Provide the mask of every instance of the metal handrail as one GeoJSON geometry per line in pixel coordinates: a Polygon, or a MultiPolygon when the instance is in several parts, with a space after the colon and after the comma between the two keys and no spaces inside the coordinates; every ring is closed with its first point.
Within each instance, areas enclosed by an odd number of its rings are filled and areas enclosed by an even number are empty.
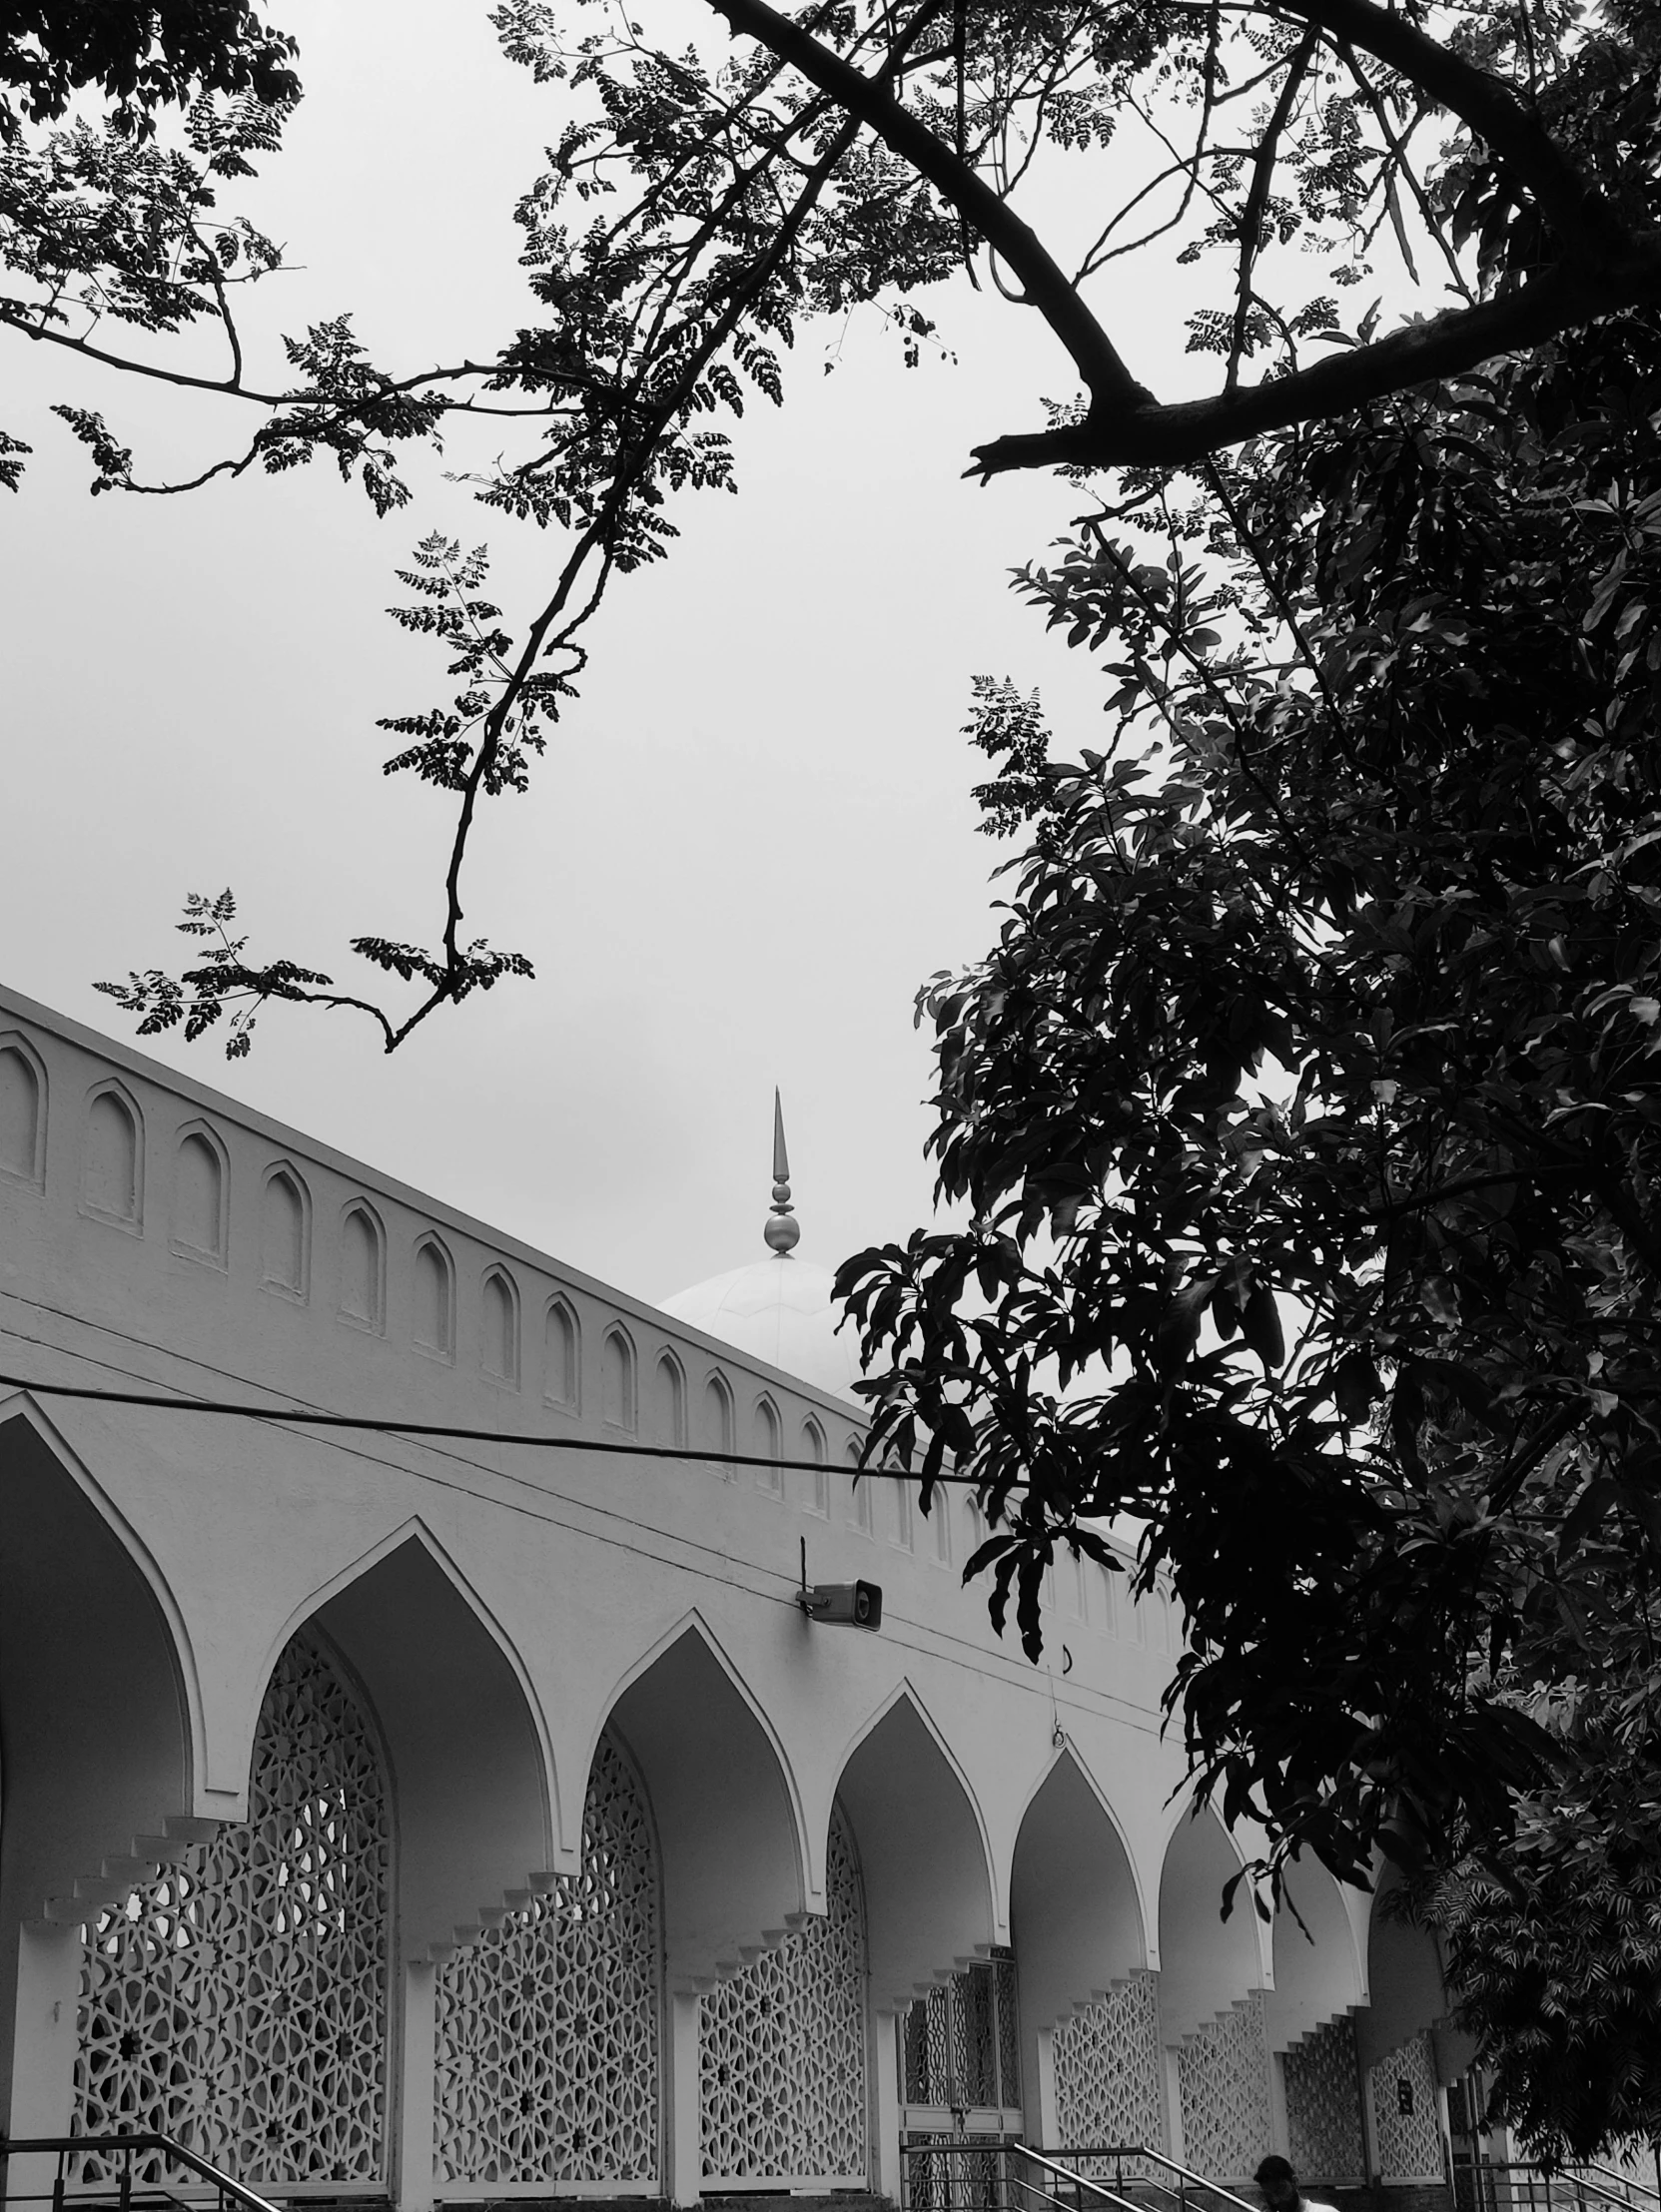
{"type": "Polygon", "coordinates": [[[1083,2212],[1083,2192],[1088,2190],[1092,2196],[1115,2208],[1115,2212],[1141,2212],[1131,2200],[1106,2185],[1062,2166],[1046,2154],[1020,2144],[1011,2146],[1014,2155],[1028,2160],[1064,2180],[1074,2193],[1074,2206],[1068,2207],[1053,2192],[1043,2190],[1013,2174],[1011,2178],[1016,2186],[1043,2203],[1056,2207],[1058,2212],[1083,2212]]]}
{"type": "MultiPolygon", "coordinates": [[[[1068,2155],[1078,2159],[1112,2157],[1123,2161],[1134,2158],[1149,2161],[1180,2177],[1184,2182],[1205,2190],[1209,2195],[1237,2208],[1237,2212],[1261,2212],[1261,2207],[1240,2197],[1222,2184],[1187,2167],[1163,2153],[1144,2145],[1068,2146],[1068,2155]]],[[[1053,2171],[1091,2187],[1090,2179],[1060,2164],[1051,2155],[1023,2148],[1023,2155],[1039,2159],[1053,2171]]]]}
{"type": "Polygon", "coordinates": [[[1639,2181],[1616,2170],[1590,2161],[1586,2165],[1572,2169],[1576,2176],[1596,2176],[1602,2178],[1593,2184],[1606,2195],[1611,2192],[1602,2189],[1602,2180],[1614,2184],[1620,2193],[1617,2201],[1628,2203],[1635,2197],[1661,2208],[1661,2189],[1639,2181]]]}
{"type": "MultiPolygon", "coordinates": [[[[222,2203],[227,2199],[243,2208],[243,2212],[280,2212],[278,2207],[171,2135],[157,2132],[133,2133],[117,2132],[106,2134],[12,2139],[0,2133],[0,2165],[17,2155],[57,2153],[58,2169],[51,2200],[56,2208],[63,2205],[66,2191],[65,2160],[71,2155],[91,2152],[122,2155],[128,2163],[117,2185],[124,2206],[133,2203],[132,2157],[157,2151],[218,2189],[222,2203]]],[[[170,2202],[178,2201],[159,2184],[140,2184],[170,2202]]]]}

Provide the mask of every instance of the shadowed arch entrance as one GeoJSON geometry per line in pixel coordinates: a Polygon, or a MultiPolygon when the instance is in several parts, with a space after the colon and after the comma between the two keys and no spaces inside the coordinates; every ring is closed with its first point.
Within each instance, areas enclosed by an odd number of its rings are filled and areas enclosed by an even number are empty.
{"type": "Polygon", "coordinates": [[[1113,2143],[1165,2147],[1163,2066],[1156,1985],[1149,1973],[1141,1904],[1129,1853],[1101,1797],[1069,1747],[1058,1756],[1027,1808],[1017,1839],[1012,1874],[1012,1924],[1021,1988],[1025,2108],[1037,2117],[1044,2143],[1070,2150],[1113,2143]]]}
{"type": "Polygon", "coordinates": [[[1228,1920],[1222,1918],[1223,1887],[1242,1868],[1240,1856],[1214,1814],[1205,1809],[1181,1820],[1169,1843],[1162,1873],[1159,1904],[1162,2036],[1175,2058],[1175,2151],[1189,2166],[1213,2179],[1236,2183],[1248,2178],[1273,2135],[1270,2067],[1260,1963],[1250,1897],[1243,1883],[1234,1893],[1236,1905],[1228,1920]]]}

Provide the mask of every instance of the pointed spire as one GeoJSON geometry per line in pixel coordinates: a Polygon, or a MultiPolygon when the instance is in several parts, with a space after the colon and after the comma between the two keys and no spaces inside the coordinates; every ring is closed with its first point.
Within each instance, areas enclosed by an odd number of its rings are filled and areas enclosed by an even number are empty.
{"type": "Polygon", "coordinates": [[[780,1094],[775,1087],[772,1208],[764,1229],[764,1240],[777,1257],[786,1257],[799,1239],[800,1230],[792,1209],[788,1162],[780,1094]]]}

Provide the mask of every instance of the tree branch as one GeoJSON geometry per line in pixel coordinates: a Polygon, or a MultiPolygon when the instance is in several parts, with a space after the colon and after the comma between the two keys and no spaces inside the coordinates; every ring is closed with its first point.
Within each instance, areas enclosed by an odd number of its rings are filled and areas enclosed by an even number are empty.
{"type": "Polygon", "coordinates": [[[1153,394],[1135,379],[1103,328],[1036,234],[977,172],[895,99],[885,85],[866,77],[762,0],[707,0],[736,33],[755,39],[824,91],[934,187],[1009,268],[1069,354],[1093,400],[1124,410],[1153,404],[1153,394]]]}
{"type": "Polygon", "coordinates": [[[1569,329],[1607,315],[1661,302],[1661,233],[1635,237],[1617,269],[1594,272],[1581,265],[1549,269],[1510,295],[1436,316],[1283,376],[1202,400],[1112,408],[1093,404],[1084,420],[1041,431],[1006,435],[974,449],[969,475],[989,477],[1016,469],[1051,466],[1102,467],[1146,464],[1182,465],[1268,431],[1350,410],[1398,390],[1460,373],[1504,354],[1532,348],[1569,329]]]}

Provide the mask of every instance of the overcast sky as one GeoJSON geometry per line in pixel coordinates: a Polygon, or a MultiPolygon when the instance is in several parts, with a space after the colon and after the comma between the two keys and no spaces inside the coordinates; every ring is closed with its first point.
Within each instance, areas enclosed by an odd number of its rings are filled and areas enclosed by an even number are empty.
{"type": "MultiPolygon", "coordinates": [[[[918,982],[979,956],[995,934],[988,875],[1001,850],[975,834],[970,790],[983,764],[958,735],[977,670],[1041,684],[1066,743],[1100,733],[1101,679],[1007,592],[1007,569],[1042,552],[1082,498],[1051,479],[960,480],[973,441],[1041,421],[1040,395],[1071,396],[1069,368],[1033,317],[958,289],[927,301],[960,359],[906,372],[873,318],[799,344],[783,412],[751,412],[737,434],[742,494],[682,498],[673,557],[612,590],[579,706],[564,720],[529,796],[487,809],[464,886],[467,932],[530,955],[538,974],[438,1016],[391,1060],[358,1017],[270,1011],[247,1063],[164,1040],[157,1055],[632,1292],[655,1298],[762,1252],[774,1083],[783,1091],[805,1255],[832,1266],[853,1247],[908,1231],[928,1210],[926,1046],[911,1024],[918,982]]],[[[185,891],[236,888],[257,957],[288,953],[361,990],[376,980],[345,948],[362,931],[431,942],[438,937],[447,804],[405,779],[383,782],[377,715],[422,707],[443,694],[439,656],[387,621],[395,567],[431,526],[495,549],[495,592],[511,625],[535,607],[558,544],[479,510],[431,464],[416,464],[417,504],[383,522],[324,465],[172,499],[88,498],[85,459],[44,410],[52,398],[101,407],[151,479],[238,449],[254,420],[231,405],[104,376],[10,340],[0,425],[36,444],[21,496],[5,500],[6,831],[0,885],[0,972],[12,986],[128,1040],[133,1024],[90,988],[95,979],[181,959],[172,924],[185,891]]],[[[498,59],[480,7],[412,0],[284,5],[274,11],[301,34],[307,98],[266,184],[245,203],[305,267],[261,289],[265,329],[287,331],[352,308],[379,362],[400,371],[488,350],[528,316],[509,211],[558,129],[561,97],[498,59]]],[[[1132,366],[1179,391],[1183,315],[1197,283],[1121,264],[1132,366]]],[[[452,468],[498,447],[496,434],[451,446],[452,468]]],[[[664,0],[698,25],[698,0],[664,0]]]]}

